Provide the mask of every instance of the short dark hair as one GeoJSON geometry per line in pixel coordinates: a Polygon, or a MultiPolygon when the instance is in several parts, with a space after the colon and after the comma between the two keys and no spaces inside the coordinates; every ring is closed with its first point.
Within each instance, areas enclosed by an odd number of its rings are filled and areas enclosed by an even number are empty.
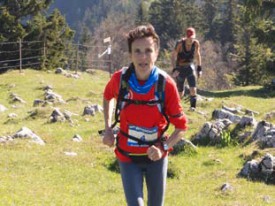
{"type": "Polygon", "coordinates": [[[142,25],[138,26],[135,28],[129,31],[128,36],[127,34],[128,46],[129,51],[131,54],[132,44],[134,41],[134,40],[148,37],[152,37],[156,45],[156,48],[159,49],[160,45],[160,41],[159,37],[155,31],[154,27],[150,24],[146,25],[142,25]]]}

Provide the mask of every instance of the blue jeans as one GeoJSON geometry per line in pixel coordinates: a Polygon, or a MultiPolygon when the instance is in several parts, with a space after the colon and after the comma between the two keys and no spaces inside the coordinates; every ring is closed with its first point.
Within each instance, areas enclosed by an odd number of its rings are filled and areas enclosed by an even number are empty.
{"type": "Polygon", "coordinates": [[[143,163],[139,164],[130,162],[123,162],[119,161],[120,170],[125,194],[128,206],[144,206],[143,195],[143,181],[145,176],[148,195],[148,206],[164,206],[164,197],[165,193],[167,172],[168,164],[168,156],[155,162],[149,163],[143,163]]]}

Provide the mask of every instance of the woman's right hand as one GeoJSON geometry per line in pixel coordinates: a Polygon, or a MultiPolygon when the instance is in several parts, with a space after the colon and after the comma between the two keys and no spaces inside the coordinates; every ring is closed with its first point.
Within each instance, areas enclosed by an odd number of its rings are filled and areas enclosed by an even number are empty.
{"type": "Polygon", "coordinates": [[[112,147],[114,145],[115,139],[113,132],[111,128],[107,129],[106,129],[104,133],[103,139],[102,140],[103,144],[108,145],[106,146],[112,147]]]}

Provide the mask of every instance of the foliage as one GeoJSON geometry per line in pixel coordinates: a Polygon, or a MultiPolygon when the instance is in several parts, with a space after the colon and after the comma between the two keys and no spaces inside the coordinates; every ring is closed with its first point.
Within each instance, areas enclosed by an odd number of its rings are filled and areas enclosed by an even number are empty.
{"type": "Polygon", "coordinates": [[[198,29],[198,32],[202,22],[203,17],[200,11],[198,6],[196,6],[194,2],[190,1],[182,0],[161,0],[159,1],[154,1],[151,5],[149,11],[149,21],[155,28],[157,32],[160,36],[161,42],[161,46],[163,49],[167,49],[169,40],[173,39],[177,39],[185,35],[185,28],[192,26],[198,29]]]}
{"type": "Polygon", "coordinates": [[[242,14],[239,19],[238,32],[239,37],[235,46],[237,52],[236,59],[239,63],[238,74],[236,77],[236,83],[240,85],[263,84],[265,83],[268,76],[273,65],[275,60],[274,49],[274,40],[271,36],[274,32],[273,24],[269,14],[270,10],[262,6],[263,1],[246,0],[244,4],[240,6],[240,10],[242,14]]]}
{"type": "MultiPolygon", "coordinates": [[[[92,46],[98,45],[99,46],[103,46],[103,39],[109,37],[111,38],[111,42],[110,42],[112,50],[112,61],[114,70],[120,69],[120,68],[129,64],[128,47],[126,39],[126,35],[129,30],[133,28],[135,23],[132,18],[130,18],[132,14],[122,14],[119,12],[111,12],[105,20],[99,26],[94,33],[93,38],[89,43],[92,46]],[[113,16],[117,16],[114,20],[113,16]]],[[[93,59],[94,54],[102,53],[104,51],[97,51],[91,50],[88,54],[88,59],[93,59]]],[[[108,55],[101,57],[106,59],[108,55]]],[[[108,46],[107,44],[104,45],[108,46]]]]}
{"type": "Polygon", "coordinates": [[[229,146],[231,143],[231,138],[230,131],[223,130],[221,133],[221,145],[222,147],[229,146]]]}
{"type": "Polygon", "coordinates": [[[136,17],[136,23],[137,25],[141,24],[145,24],[149,22],[149,9],[152,2],[149,0],[142,0],[140,4],[138,5],[138,9],[136,17]]]}
{"type": "Polygon", "coordinates": [[[234,83],[233,78],[233,74],[231,66],[227,61],[224,61],[224,57],[223,56],[224,50],[227,50],[229,46],[227,45],[222,46],[221,43],[213,41],[208,40],[201,43],[201,53],[203,60],[203,71],[202,78],[199,79],[198,84],[198,88],[211,90],[216,89],[228,89],[233,87],[234,83]]]}
{"type": "Polygon", "coordinates": [[[24,37],[28,32],[25,30],[26,22],[34,16],[41,12],[43,10],[47,8],[51,2],[51,0],[36,1],[32,0],[33,1],[27,1],[19,2],[15,0],[10,0],[12,1],[2,1],[1,5],[0,6],[1,13],[0,18],[0,24],[3,25],[0,29],[0,36],[3,38],[0,38],[9,41],[16,41],[20,39],[23,39],[24,37]]]}
{"type": "MultiPolygon", "coordinates": [[[[52,0],[36,1],[24,1],[20,2],[12,0],[13,1],[4,1],[1,5],[1,13],[4,13],[0,17],[0,24],[3,25],[0,29],[0,40],[4,40],[10,42],[17,41],[20,39],[24,41],[39,41],[43,42],[48,49],[45,55],[42,60],[42,68],[47,67],[51,68],[60,65],[60,62],[67,58],[64,55],[65,44],[67,44],[72,38],[74,33],[69,27],[66,22],[65,19],[58,10],[54,10],[50,15],[45,15],[45,12],[52,0]]],[[[0,49],[6,50],[10,50],[9,45],[5,45],[0,49]]],[[[34,53],[28,52],[30,56],[38,56],[37,51],[34,53]]],[[[37,50],[39,48],[32,48],[37,50]]]]}

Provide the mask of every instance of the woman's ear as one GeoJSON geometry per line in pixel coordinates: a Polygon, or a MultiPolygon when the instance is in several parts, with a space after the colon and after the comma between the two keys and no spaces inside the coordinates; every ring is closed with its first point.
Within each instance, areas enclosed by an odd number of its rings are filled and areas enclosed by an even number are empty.
{"type": "Polygon", "coordinates": [[[156,62],[159,54],[159,49],[156,49],[155,58],[155,60],[156,62]]]}

